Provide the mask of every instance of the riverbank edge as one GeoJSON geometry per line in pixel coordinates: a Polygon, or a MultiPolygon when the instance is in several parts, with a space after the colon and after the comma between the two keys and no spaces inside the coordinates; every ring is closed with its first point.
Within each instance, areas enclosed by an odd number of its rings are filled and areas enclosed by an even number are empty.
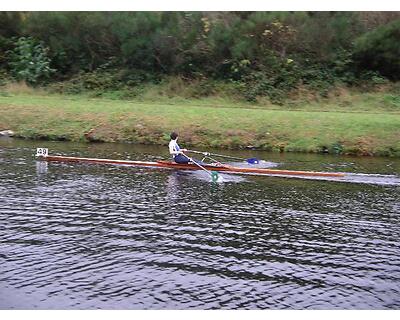
{"type": "MultiPolygon", "coordinates": [[[[193,143],[182,138],[180,143],[186,147],[203,148],[216,148],[228,150],[245,150],[264,151],[280,153],[288,152],[293,153],[329,154],[334,155],[357,156],[367,156],[390,157],[400,158],[400,151],[392,147],[383,148],[378,151],[370,150],[365,146],[360,143],[351,148],[345,149],[334,141],[327,143],[316,150],[311,146],[293,149],[287,147],[282,143],[278,143],[274,145],[269,145],[255,146],[251,144],[247,145],[241,145],[236,142],[241,138],[233,136],[230,137],[231,144],[225,144],[218,146],[217,144],[206,141],[202,143],[193,143]]],[[[85,132],[81,137],[76,138],[67,133],[61,134],[57,134],[42,132],[33,132],[30,128],[26,128],[19,132],[14,132],[11,137],[19,139],[37,141],[58,141],[92,143],[118,143],[167,146],[168,142],[160,142],[160,139],[151,136],[141,137],[134,139],[116,139],[111,136],[99,135],[93,132],[85,132]]]]}
{"type": "Polygon", "coordinates": [[[400,134],[400,115],[396,114],[391,115],[383,112],[374,114],[363,113],[317,112],[255,109],[198,107],[176,104],[151,107],[140,102],[108,101],[99,100],[91,101],[83,99],[69,100],[62,96],[50,99],[20,99],[16,97],[0,98],[0,130],[13,130],[15,138],[48,141],[64,141],[97,143],[106,142],[129,143],[151,145],[167,145],[169,141],[169,133],[177,128],[181,132],[180,143],[184,146],[203,149],[212,148],[235,150],[243,150],[247,149],[263,151],[368,156],[400,157],[400,143],[398,138],[400,134]],[[252,113],[252,123],[243,119],[252,113]]]}
{"type": "MultiPolygon", "coordinates": [[[[238,146],[236,145],[219,147],[215,145],[185,143],[184,141],[181,143],[187,147],[202,148],[203,151],[209,148],[218,148],[222,150],[239,151],[243,150],[262,151],[278,153],[291,153],[314,154],[322,154],[365,157],[379,157],[400,158],[400,151],[394,150],[391,148],[378,152],[374,152],[370,150],[360,147],[361,148],[343,152],[337,152],[334,148],[336,147],[323,147],[319,150],[311,150],[307,148],[303,149],[289,150],[284,147],[279,146],[275,147],[269,147],[265,148],[261,147],[256,147],[251,145],[245,146],[238,146]]],[[[36,135],[28,136],[19,134],[15,134],[12,138],[35,141],[50,141],[92,143],[119,143],[130,144],[145,145],[166,146],[168,143],[159,143],[156,141],[153,142],[146,139],[146,141],[140,141],[118,140],[98,138],[80,139],[79,140],[73,139],[69,139],[64,135],[57,136],[51,135],[48,136],[44,135],[36,135]]]]}

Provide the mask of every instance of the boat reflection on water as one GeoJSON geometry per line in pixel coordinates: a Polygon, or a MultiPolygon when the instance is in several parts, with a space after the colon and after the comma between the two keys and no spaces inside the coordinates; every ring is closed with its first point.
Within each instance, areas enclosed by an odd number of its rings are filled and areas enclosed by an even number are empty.
{"type": "Polygon", "coordinates": [[[38,176],[42,174],[46,174],[48,171],[48,162],[44,161],[36,161],[36,172],[38,176]]]}
{"type": "Polygon", "coordinates": [[[168,203],[175,202],[176,199],[179,198],[179,194],[180,186],[181,183],[177,172],[173,172],[168,176],[166,185],[167,201],[168,203]]]}

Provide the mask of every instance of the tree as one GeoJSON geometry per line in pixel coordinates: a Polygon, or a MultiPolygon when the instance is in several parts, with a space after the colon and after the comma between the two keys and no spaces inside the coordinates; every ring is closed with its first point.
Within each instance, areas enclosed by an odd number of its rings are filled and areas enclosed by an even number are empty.
{"type": "Polygon", "coordinates": [[[30,37],[26,38],[21,36],[16,42],[16,46],[13,50],[9,52],[11,57],[10,65],[13,76],[18,80],[23,80],[30,84],[35,84],[44,79],[49,78],[51,74],[55,72],[55,69],[50,68],[50,59],[47,54],[48,50],[43,44],[30,37]]]}
{"type": "Polygon", "coordinates": [[[357,63],[360,70],[365,69],[375,71],[394,80],[400,80],[400,19],[399,19],[365,34],[358,38],[355,43],[354,58],[357,63]]]}

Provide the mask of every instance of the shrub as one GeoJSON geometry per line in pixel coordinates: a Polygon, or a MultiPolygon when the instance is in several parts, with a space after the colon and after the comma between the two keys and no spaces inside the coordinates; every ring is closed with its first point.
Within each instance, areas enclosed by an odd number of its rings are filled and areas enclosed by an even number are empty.
{"type": "Polygon", "coordinates": [[[379,72],[381,74],[395,80],[400,80],[400,20],[397,20],[390,23],[365,34],[357,39],[355,43],[354,56],[360,70],[366,69],[379,72]]]}
{"type": "Polygon", "coordinates": [[[249,101],[256,101],[258,96],[267,96],[274,103],[280,104],[288,95],[290,91],[297,87],[301,78],[301,74],[296,63],[289,59],[284,59],[270,55],[269,58],[265,58],[266,62],[260,69],[251,72],[242,78],[243,85],[242,90],[244,97],[249,101]]]}
{"type": "Polygon", "coordinates": [[[49,78],[56,70],[50,67],[50,59],[47,54],[48,49],[41,43],[30,37],[22,37],[16,40],[15,47],[14,49],[9,51],[10,56],[10,60],[9,64],[12,75],[19,81],[25,81],[31,85],[36,84],[41,80],[49,78]]]}

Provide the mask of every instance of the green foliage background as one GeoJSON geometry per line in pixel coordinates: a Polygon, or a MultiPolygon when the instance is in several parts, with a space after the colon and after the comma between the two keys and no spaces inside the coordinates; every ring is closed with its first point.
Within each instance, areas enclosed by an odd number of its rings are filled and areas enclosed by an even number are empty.
{"type": "Polygon", "coordinates": [[[64,83],[56,87],[61,91],[77,93],[86,90],[120,90],[136,92],[142,83],[158,83],[169,77],[179,77],[188,82],[195,80],[203,85],[199,91],[206,95],[211,93],[214,81],[229,83],[239,95],[251,102],[261,97],[266,97],[278,104],[295,90],[305,88],[324,94],[334,85],[361,86],[371,82],[376,84],[400,80],[400,13],[396,12],[0,12],[0,69],[18,80],[24,80],[30,84],[51,83],[64,83]]]}

